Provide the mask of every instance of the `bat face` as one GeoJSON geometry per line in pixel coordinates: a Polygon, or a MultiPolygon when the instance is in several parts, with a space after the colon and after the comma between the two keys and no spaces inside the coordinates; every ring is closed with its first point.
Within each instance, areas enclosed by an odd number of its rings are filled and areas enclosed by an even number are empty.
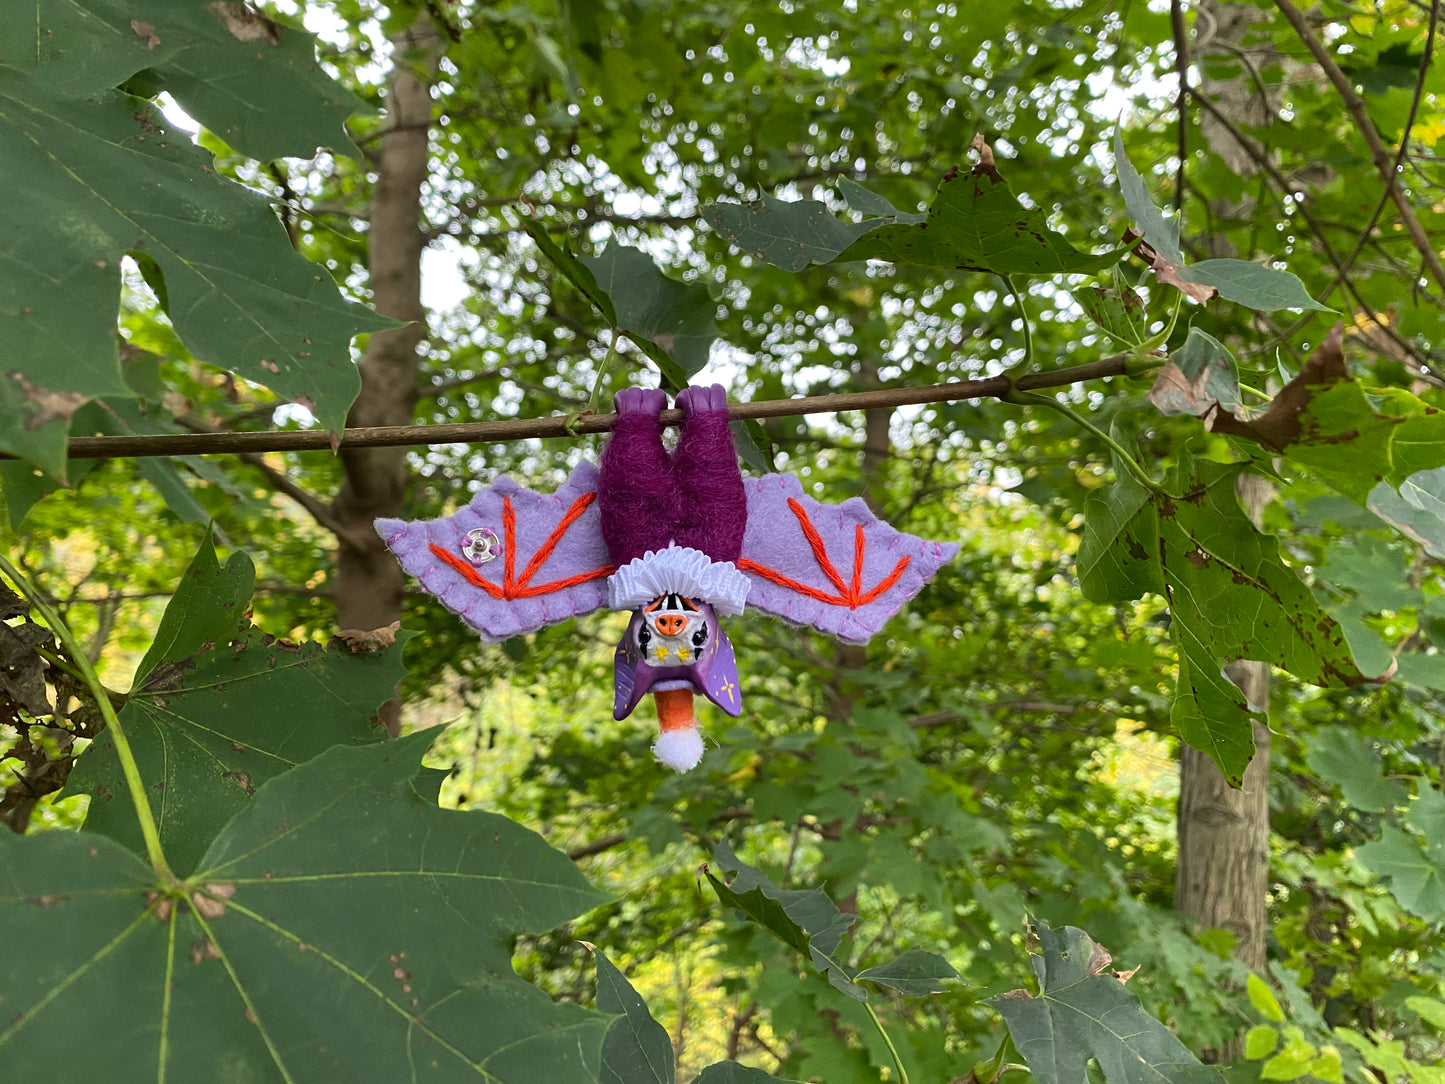
{"type": "Polygon", "coordinates": [[[635,610],[614,655],[615,698],[613,715],[619,720],[627,717],[647,692],[686,687],[699,692],[732,716],[740,713],[741,703],[734,652],[711,605],[673,593],[656,599],[641,609],[635,610]]]}

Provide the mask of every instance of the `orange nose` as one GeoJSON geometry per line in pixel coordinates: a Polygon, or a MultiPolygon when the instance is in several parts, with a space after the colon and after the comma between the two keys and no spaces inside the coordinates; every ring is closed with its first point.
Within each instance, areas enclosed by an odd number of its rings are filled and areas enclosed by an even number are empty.
{"type": "Polygon", "coordinates": [[[677,636],[686,628],[686,617],[682,615],[661,614],[655,618],[655,626],[660,634],[666,636],[677,636]]]}

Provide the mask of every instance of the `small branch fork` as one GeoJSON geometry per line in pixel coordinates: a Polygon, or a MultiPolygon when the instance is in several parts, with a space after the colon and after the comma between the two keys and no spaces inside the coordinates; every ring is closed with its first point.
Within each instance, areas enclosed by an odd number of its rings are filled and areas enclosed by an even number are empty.
{"type": "MultiPolygon", "coordinates": [[[[214,454],[252,455],[264,452],[501,442],[540,437],[563,437],[611,431],[617,421],[614,414],[582,414],[483,422],[344,429],[337,445],[328,431],[210,432],[70,438],[68,456],[95,459],[214,454]]],[[[1067,386],[1105,377],[1135,375],[1156,367],[1163,360],[1118,353],[1089,363],[1015,377],[1003,376],[923,386],[730,404],[730,419],[760,419],[986,398],[1006,399],[1020,392],[1067,386]]],[[[683,414],[676,409],[661,412],[664,424],[680,424],[683,414]]]]}

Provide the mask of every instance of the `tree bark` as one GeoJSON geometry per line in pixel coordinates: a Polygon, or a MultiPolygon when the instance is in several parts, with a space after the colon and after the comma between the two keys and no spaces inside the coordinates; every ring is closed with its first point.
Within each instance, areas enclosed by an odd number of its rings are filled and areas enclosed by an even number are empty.
{"type": "MultiPolygon", "coordinates": [[[[418,349],[426,339],[426,314],[421,301],[421,256],[427,242],[422,223],[421,191],[428,174],[430,125],[433,112],[431,90],[442,48],[441,37],[426,13],[392,41],[394,61],[386,86],[388,119],[375,164],[377,178],[369,217],[368,244],[369,279],[375,309],[408,325],[371,335],[359,366],[363,387],[348,416],[347,427],[409,424],[413,420],[420,363],[418,349]]],[[[400,516],[408,470],[405,448],[355,448],[341,451],[345,479],[331,510],[346,534],[338,536],[336,598],[338,628],[371,630],[400,620],[403,597],[403,573],[371,526],[376,518],[400,516]]],[[[391,701],[378,713],[394,736],[399,730],[400,701],[391,701]]]]}
{"type": "MultiPolygon", "coordinates": [[[[1203,927],[1225,929],[1235,936],[1234,956],[1255,972],[1265,972],[1268,922],[1270,734],[1266,723],[1253,723],[1255,752],[1238,791],[1229,786],[1217,766],[1202,752],[1181,746],[1180,795],[1177,816],[1178,860],[1174,906],[1203,927]]],[[[1213,0],[1202,0],[1196,11],[1196,43],[1200,52],[1239,56],[1258,11],[1213,0]]],[[[1265,126],[1273,114],[1273,104],[1246,77],[1216,81],[1204,76],[1200,89],[1233,121],[1242,126],[1265,126]]],[[[1201,118],[1201,130],[1211,149],[1242,177],[1255,173],[1255,163],[1211,115],[1201,118]]],[[[1268,711],[1271,675],[1266,663],[1239,660],[1225,669],[1250,702],[1268,711]]],[[[1240,479],[1238,496],[1256,528],[1274,491],[1263,477],[1247,474],[1240,479]]],[[[1242,1034],[1220,1051],[1204,1051],[1205,1060],[1233,1061],[1242,1051],[1242,1034]]],[[[1222,237],[1205,238],[1205,246],[1213,256],[1237,255],[1222,237]]],[[[1221,203],[1210,208],[1218,221],[1237,217],[1246,207],[1221,203]]]]}

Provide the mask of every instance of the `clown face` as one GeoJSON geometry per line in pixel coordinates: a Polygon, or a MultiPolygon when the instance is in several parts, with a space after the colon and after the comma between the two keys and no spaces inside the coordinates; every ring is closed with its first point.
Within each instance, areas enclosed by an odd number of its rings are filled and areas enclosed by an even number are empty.
{"type": "Polygon", "coordinates": [[[634,613],[614,655],[615,692],[614,717],[626,718],[645,694],[684,688],[701,693],[729,714],[736,716],[741,708],[733,650],[711,605],[673,592],[655,599],[634,613]]]}

